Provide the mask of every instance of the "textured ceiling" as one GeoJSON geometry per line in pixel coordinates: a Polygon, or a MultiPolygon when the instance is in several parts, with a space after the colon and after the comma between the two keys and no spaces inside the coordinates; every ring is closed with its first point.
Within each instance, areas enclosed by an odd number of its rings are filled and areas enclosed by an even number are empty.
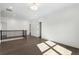
{"type": "MultiPolygon", "coordinates": [[[[23,19],[21,20],[25,19],[29,20],[41,18],[45,17],[51,14],[52,13],[56,12],[56,11],[70,6],[77,5],[75,4],[60,3],[40,3],[38,6],[38,10],[34,11],[29,8],[33,5],[30,3],[0,3],[0,12],[2,10],[4,12],[3,16],[6,12],[5,13],[6,8],[7,8],[11,6],[13,7],[13,11],[11,12],[7,12],[8,16],[7,14],[7,17],[14,17],[18,19],[23,19]]],[[[4,17],[5,17],[5,16],[4,15],[4,17]]]]}

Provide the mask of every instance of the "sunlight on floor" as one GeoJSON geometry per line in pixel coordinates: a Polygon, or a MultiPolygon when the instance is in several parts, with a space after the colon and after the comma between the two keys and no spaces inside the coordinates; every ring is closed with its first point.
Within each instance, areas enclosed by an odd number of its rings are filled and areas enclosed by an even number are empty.
{"type": "Polygon", "coordinates": [[[73,52],[59,45],[55,45],[57,46],[53,47],[54,49],[63,55],[71,55],[72,53],[73,52]]]}
{"type": "Polygon", "coordinates": [[[49,45],[48,47],[45,43],[39,43],[41,44],[37,44],[37,47],[41,50],[39,51],[43,52],[48,49],[49,49],[49,45]]]}
{"type": "Polygon", "coordinates": [[[42,55],[60,55],[51,49],[49,50],[42,55]]]}
{"type": "Polygon", "coordinates": [[[40,50],[43,55],[59,55],[59,53],[62,55],[71,55],[72,54],[72,51],[69,50],[51,41],[45,41],[45,42],[41,43],[40,44],[37,44],[37,46],[40,50]],[[57,52],[53,51],[56,50],[57,52]],[[53,50],[53,49],[55,49],[53,50]],[[58,52],[60,52],[58,53],[58,52]]]}
{"type": "Polygon", "coordinates": [[[51,41],[47,41],[44,43],[46,43],[50,46],[53,46],[57,44],[51,41]]]}

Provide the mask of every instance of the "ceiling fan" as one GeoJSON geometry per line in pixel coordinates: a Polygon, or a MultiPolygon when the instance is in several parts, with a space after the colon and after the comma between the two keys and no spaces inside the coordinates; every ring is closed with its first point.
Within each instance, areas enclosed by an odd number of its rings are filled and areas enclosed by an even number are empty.
{"type": "Polygon", "coordinates": [[[13,11],[13,7],[11,6],[7,8],[6,7],[6,11],[12,12],[13,11]]]}
{"type": "Polygon", "coordinates": [[[38,5],[40,4],[36,3],[33,3],[30,8],[30,9],[35,11],[38,10],[38,5]]]}

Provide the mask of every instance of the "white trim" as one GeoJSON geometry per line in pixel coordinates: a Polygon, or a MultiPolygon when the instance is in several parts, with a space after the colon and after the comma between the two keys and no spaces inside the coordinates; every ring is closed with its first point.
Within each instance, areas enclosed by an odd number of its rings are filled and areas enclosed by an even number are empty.
{"type": "MultiPolygon", "coordinates": [[[[17,38],[7,39],[2,40],[2,42],[10,41],[14,40],[23,39],[23,37],[21,37],[17,38]]],[[[1,39],[0,42],[1,44],[1,39]]]]}

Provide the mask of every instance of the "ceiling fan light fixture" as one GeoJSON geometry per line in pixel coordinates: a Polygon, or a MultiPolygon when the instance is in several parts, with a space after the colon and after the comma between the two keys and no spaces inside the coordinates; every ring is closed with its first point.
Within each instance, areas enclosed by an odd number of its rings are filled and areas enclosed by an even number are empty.
{"type": "Polygon", "coordinates": [[[32,5],[31,3],[30,9],[35,11],[38,10],[38,6],[41,4],[38,3],[33,3],[32,5]]]}
{"type": "Polygon", "coordinates": [[[34,5],[30,7],[32,9],[30,10],[35,10],[35,11],[39,8],[35,5],[34,5]]]}
{"type": "Polygon", "coordinates": [[[11,6],[7,8],[6,9],[6,10],[11,12],[13,9],[13,7],[11,6]]]}

